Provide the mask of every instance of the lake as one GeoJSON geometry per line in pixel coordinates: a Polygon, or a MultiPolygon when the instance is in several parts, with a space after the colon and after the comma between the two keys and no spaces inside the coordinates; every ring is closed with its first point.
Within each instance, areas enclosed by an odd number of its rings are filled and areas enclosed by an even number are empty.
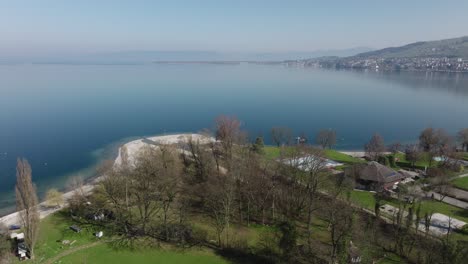
{"type": "Polygon", "coordinates": [[[183,132],[196,132],[205,128],[212,128],[215,117],[221,114],[238,116],[251,137],[263,135],[268,143],[270,129],[274,126],[288,126],[298,135],[303,132],[311,138],[320,128],[332,128],[338,132],[338,149],[360,149],[375,131],[384,136],[386,143],[398,141],[405,143],[416,140],[420,131],[428,126],[444,128],[451,133],[468,126],[468,74],[412,72],[390,73],[335,71],[306,68],[290,68],[280,65],[251,65],[167,64],[140,65],[0,65],[0,208],[4,209],[14,204],[15,165],[17,157],[25,157],[30,161],[33,171],[33,178],[41,195],[49,187],[63,187],[71,175],[91,176],[96,163],[103,159],[111,157],[113,152],[119,145],[128,140],[149,135],[183,132]]]}

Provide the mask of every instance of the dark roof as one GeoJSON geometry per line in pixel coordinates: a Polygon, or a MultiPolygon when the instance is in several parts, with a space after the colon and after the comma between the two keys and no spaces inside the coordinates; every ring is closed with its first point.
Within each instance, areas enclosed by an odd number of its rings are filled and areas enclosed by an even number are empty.
{"type": "Polygon", "coordinates": [[[405,177],[401,174],[392,169],[374,161],[372,161],[360,168],[358,175],[359,179],[377,182],[382,183],[388,183],[397,181],[405,177]]]}

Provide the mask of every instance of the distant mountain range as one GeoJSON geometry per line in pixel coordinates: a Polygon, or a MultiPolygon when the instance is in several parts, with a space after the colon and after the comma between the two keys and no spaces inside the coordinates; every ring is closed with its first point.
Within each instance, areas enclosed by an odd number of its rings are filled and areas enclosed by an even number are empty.
{"type": "Polygon", "coordinates": [[[143,50],[112,52],[108,52],[80,55],[55,55],[30,57],[0,56],[0,62],[27,63],[44,63],[83,64],[87,63],[110,64],[116,63],[129,64],[148,63],[162,61],[168,62],[173,61],[258,61],[282,61],[292,59],[299,60],[324,56],[332,56],[343,57],[350,56],[373,50],[366,47],[356,47],[358,48],[344,49],[305,51],[283,52],[226,52],[206,51],[186,50],[164,51],[143,50]]]}
{"type": "Polygon", "coordinates": [[[435,57],[462,58],[468,59],[468,35],[463,37],[433,41],[425,41],[413,43],[398,47],[391,47],[357,54],[356,57],[365,58],[363,57],[396,58],[435,57]]]}

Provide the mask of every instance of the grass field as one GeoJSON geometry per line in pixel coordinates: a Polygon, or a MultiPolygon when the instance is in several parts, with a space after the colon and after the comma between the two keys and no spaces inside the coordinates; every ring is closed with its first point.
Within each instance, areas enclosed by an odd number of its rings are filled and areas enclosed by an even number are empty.
{"type": "MultiPolygon", "coordinates": [[[[343,163],[350,164],[361,163],[366,162],[362,160],[345,154],[335,150],[329,149],[327,149],[323,151],[325,155],[328,159],[343,163]]],[[[276,146],[265,146],[264,149],[264,153],[266,158],[269,159],[274,159],[279,158],[280,154],[280,148],[276,146]]]]}
{"type": "MultiPolygon", "coordinates": [[[[430,213],[439,213],[444,214],[463,221],[468,222],[468,211],[439,201],[424,200],[421,204],[421,214],[430,213]]],[[[375,202],[374,193],[362,191],[357,191],[355,190],[351,192],[351,196],[350,198],[353,203],[363,208],[366,208],[370,210],[374,210],[375,202]]],[[[381,203],[384,204],[386,203],[391,205],[395,205],[395,200],[386,200],[381,203]]]]}
{"type": "Polygon", "coordinates": [[[175,249],[169,250],[157,249],[153,248],[146,250],[135,251],[125,250],[116,250],[96,238],[92,234],[97,231],[92,226],[79,226],[84,229],[80,233],[76,233],[68,228],[74,223],[60,212],[51,215],[41,221],[39,236],[35,252],[36,257],[32,263],[48,263],[49,260],[61,254],[65,254],[64,258],[58,259],[55,263],[94,263],[99,264],[110,263],[114,264],[119,263],[214,263],[230,263],[217,255],[213,251],[206,249],[193,249],[186,251],[182,251],[175,249]],[[74,245],[64,245],[60,242],[64,240],[69,240],[74,245]],[[83,249],[80,248],[91,246],[91,247],[83,249]],[[102,242],[98,244],[95,242],[102,242]]]}
{"type": "MultiPolygon", "coordinates": [[[[406,155],[403,153],[398,153],[394,155],[397,160],[397,164],[402,167],[410,167],[412,166],[410,162],[406,160],[406,155]]],[[[415,166],[420,168],[429,167],[429,164],[427,154],[423,154],[420,160],[415,163],[415,166]]],[[[432,162],[432,166],[436,166],[438,162],[434,161],[432,162]]]]}
{"type": "Polygon", "coordinates": [[[468,191],[468,177],[464,177],[462,178],[458,178],[456,179],[452,182],[455,187],[466,190],[468,191]]]}
{"type": "Polygon", "coordinates": [[[39,235],[35,252],[36,257],[35,259],[35,263],[44,263],[44,261],[65,251],[78,247],[92,243],[98,240],[93,236],[93,232],[98,231],[88,227],[83,227],[82,233],[76,233],[69,229],[69,226],[73,223],[60,213],[56,213],[42,220],[40,227],[39,235]],[[60,242],[64,240],[69,240],[72,245],[64,245],[60,242]]]}
{"type": "Polygon", "coordinates": [[[330,149],[326,149],[324,152],[326,157],[331,160],[332,160],[343,163],[350,164],[360,163],[364,163],[365,161],[361,159],[352,157],[352,156],[345,154],[335,150],[330,149]]]}
{"type": "Polygon", "coordinates": [[[275,159],[279,157],[280,155],[280,148],[276,146],[265,146],[264,149],[264,154],[267,159],[275,159]]]}
{"type": "Polygon", "coordinates": [[[468,161],[468,152],[466,152],[464,153],[462,158],[467,161],[468,161]]]}
{"type": "Polygon", "coordinates": [[[231,263],[221,257],[216,255],[211,250],[198,250],[194,249],[182,251],[158,249],[138,250],[116,250],[109,246],[104,244],[102,244],[97,246],[76,252],[62,258],[55,263],[67,264],[86,263],[95,263],[99,264],[112,263],[112,264],[129,263],[149,264],[168,263],[211,264],[224,264],[231,263]]]}
{"type": "Polygon", "coordinates": [[[358,206],[362,208],[366,208],[370,210],[374,210],[375,204],[375,200],[374,196],[375,194],[370,192],[353,190],[350,197],[351,202],[358,206]]]}

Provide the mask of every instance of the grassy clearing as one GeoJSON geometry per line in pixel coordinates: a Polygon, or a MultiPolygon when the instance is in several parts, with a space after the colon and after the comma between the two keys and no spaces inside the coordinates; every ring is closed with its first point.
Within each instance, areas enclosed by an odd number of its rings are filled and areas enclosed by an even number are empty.
{"type": "Polygon", "coordinates": [[[79,226],[83,229],[80,233],[76,233],[69,229],[69,226],[74,224],[73,221],[60,212],[49,216],[41,221],[39,236],[35,252],[36,257],[33,263],[47,263],[47,261],[60,254],[66,254],[80,248],[80,250],[65,256],[54,263],[160,263],[230,263],[217,255],[212,250],[196,248],[183,251],[176,249],[169,250],[149,248],[145,250],[139,250],[135,251],[129,250],[116,250],[106,244],[99,244],[89,248],[81,249],[81,247],[93,244],[99,240],[92,235],[97,231],[94,227],[88,226],[79,226]],[[69,240],[74,245],[64,245],[60,242],[64,240],[69,240]]]}
{"type": "Polygon", "coordinates": [[[466,210],[453,206],[447,204],[442,202],[436,201],[423,201],[421,205],[421,211],[423,214],[427,212],[429,213],[431,212],[444,214],[463,221],[468,222],[468,210],[466,210]]]}
{"type": "Polygon", "coordinates": [[[264,154],[267,159],[271,159],[272,160],[278,158],[279,158],[280,154],[280,148],[276,146],[265,146],[264,149],[264,154]]]}
{"type": "Polygon", "coordinates": [[[227,264],[229,262],[218,256],[213,252],[209,250],[198,250],[194,249],[182,251],[174,250],[155,249],[127,250],[116,250],[107,245],[98,245],[98,246],[80,251],[64,257],[57,262],[62,264],[85,263],[111,263],[115,264],[122,263],[155,263],[183,263],[200,264],[204,263],[211,264],[227,264]]]}
{"type": "Polygon", "coordinates": [[[41,222],[39,235],[35,252],[36,258],[34,263],[44,263],[46,260],[63,252],[74,248],[95,242],[98,240],[92,234],[97,231],[89,227],[82,227],[83,229],[80,233],[76,233],[69,229],[69,226],[73,224],[72,221],[64,217],[62,213],[58,212],[42,220],[41,222]],[[72,245],[64,245],[60,242],[64,240],[69,240],[72,245]]]}
{"type": "Polygon", "coordinates": [[[397,255],[393,253],[387,253],[386,256],[377,262],[379,264],[389,264],[404,263],[408,263],[402,259],[402,258],[397,255]]]}
{"type": "MultiPolygon", "coordinates": [[[[402,167],[406,167],[408,168],[412,167],[411,162],[407,161],[406,159],[406,155],[403,153],[396,153],[395,156],[397,164],[402,167]]],[[[427,153],[423,153],[421,159],[415,163],[415,167],[422,169],[425,167],[429,167],[429,160],[428,155],[427,153]]],[[[432,163],[433,168],[435,166],[437,166],[438,162],[434,161],[432,163]]]]}
{"type": "MultiPolygon", "coordinates": [[[[463,221],[468,222],[468,211],[439,201],[426,200],[421,202],[421,214],[430,213],[440,213],[463,221]]],[[[350,198],[353,203],[359,206],[370,210],[374,210],[375,204],[375,194],[370,192],[362,191],[357,191],[355,190],[351,192],[351,196],[350,198]]],[[[390,199],[382,202],[382,204],[389,204],[395,206],[396,204],[395,200],[390,199]]]]}
{"type": "MultiPolygon", "coordinates": [[[[365,162],[364,160],[350,156],[335,150],[329,149],[327,149],[323,151],[326,157],[327,158],[341,163],[350,164],[361,163],[365,162]]],[[[267,159],[275,159],[280,157],[280,148],[276,146],[265,146],[264,149],[264,154],[267,159]]]]}
{"type": "Polygon", "coordinates": [[[362,208],[365,208],[370,210],[374,210],[375,204],[375,197],[374,199],[375,194],[370,192],[353,190],[350,197],[351,202],[357,205],[362,208]]]}
{"type": "Polygon", "coordinates": [[[452,182],[454,186],[461,189],[466,190],[468,191],[468,177],[464,177],[462,178],[458,178],[456,179],[452,182]]]}
{"type": "Polygon", "coordinates": [[[468,161],[468,152],[466,152],[462,154],[462,156],[463,154],[462,159],[468,161]]]}
{"type": "Polygon", "coordinates": [[[326,149],[324,152],[326,157],[331,160],[333,160],[342,163],[351,164],[360,163],[364,163],[365,161],[361,159],[357,158],[351,156],[340,152],[335,150],[330,149],[326,149]]]}

